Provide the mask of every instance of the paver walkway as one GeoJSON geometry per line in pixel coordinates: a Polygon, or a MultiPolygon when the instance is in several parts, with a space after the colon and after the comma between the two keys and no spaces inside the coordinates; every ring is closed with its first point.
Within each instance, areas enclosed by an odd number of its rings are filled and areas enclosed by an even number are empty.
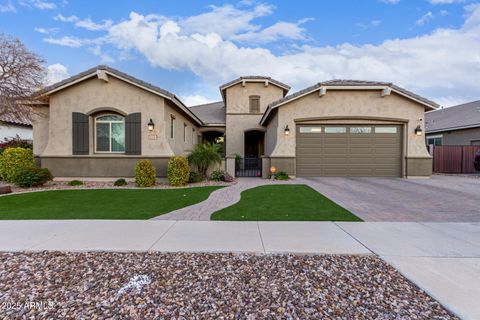
{"type": "Polygon", "coordinates": [[[365,221],[387,221],[406,222],[410,221],[423,222],[480,222],[480,178],[474,178],[458,176],[435,175],[427,179],[377,178],[329,178],[325,177],[296,179],[298,183],[305,183],[348,210],[365,221]]]}
{"type": "Polygon", "coordinates": [[[228,187],[222,188],[211,193],[209,197],[204,201],[194,205],[183,208],[155,217],[149,220],[195,220],[206,221],[210,220],[211,214],[219,210],[232,205],[239,201],[241,197],[241,192],[248,189],[263,185],[274,184],[290,184],[303,183],[296,180],[281,181],[255,178],[238,178],[236,184],[228,187]]]}

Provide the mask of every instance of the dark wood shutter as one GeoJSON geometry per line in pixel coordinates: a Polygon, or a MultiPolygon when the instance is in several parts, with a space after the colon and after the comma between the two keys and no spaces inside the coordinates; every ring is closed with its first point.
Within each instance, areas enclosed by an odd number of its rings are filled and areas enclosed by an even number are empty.
{"type": "Polygon", "coordinates": [[[133,113],[127,115],[125,121],[125,153],[131,155],[141,155],[141,113],[133,113]]]}
{"type": "Polygon", "coordinates": [[[86,114],[76,112],[72,112],[72,151],[73,155],[89,155],[89,116],[86,114]]]}

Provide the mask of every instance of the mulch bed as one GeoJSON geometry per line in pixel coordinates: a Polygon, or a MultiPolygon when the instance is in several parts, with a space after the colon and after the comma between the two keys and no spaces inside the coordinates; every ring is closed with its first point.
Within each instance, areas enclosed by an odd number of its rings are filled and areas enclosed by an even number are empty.
{"type": "Polygon", "coordinates": [[[313,256],[281,255],[154,253],[76,253],[43,252],[39,253],[0,253],[0,319],[7,319],[164,319],[333,319],[457,319],[438,303],[380,259],[373,256],[350,256],[328,255],[313,256]]]}
{"type": "MultiPolygon", "coordinates": [[[[38,187],[26,188],[22,188],[18,187],[13,184],[8,184],[4,182],[0,181],[0,187],[5,186],[11,186],[12,193],[31,192],[35,191],[58,190],[65,190],[88,189],[99,189],[106,188],[110,189],[114,188],[117,189],[126,189],[137,188],[134,182],[128,181],[126,186],[122,186],[120,187],[114,186],[114,181],[88,181],[82,180],[83,185],[77,186],[69,186],[68,183],[70,181],[48,181],[45,185],[38,187]]],[[[228,186],[236,183],[237,182],[229,183],[225,182],[209,181],[204,181],[197,183],[190,183],[183,187],[192,187],[215,186],[228,186]]],[[[177,187],[171,187],[168,183],[164,182],[157,182],[155,186],[148,189],[160,189],[179,188],[177,187]]]]}

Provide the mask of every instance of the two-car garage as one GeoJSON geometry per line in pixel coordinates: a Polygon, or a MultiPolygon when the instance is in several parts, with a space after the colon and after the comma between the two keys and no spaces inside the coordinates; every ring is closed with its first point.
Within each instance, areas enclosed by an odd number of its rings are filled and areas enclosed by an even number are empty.
{"type": "Polygon", "coordinates": [[[342,124],[314,125],[308,124],[297,124],[296,133],[296,176],[356,176],[397,177],[402,176],[402,125],[342,124]]]}

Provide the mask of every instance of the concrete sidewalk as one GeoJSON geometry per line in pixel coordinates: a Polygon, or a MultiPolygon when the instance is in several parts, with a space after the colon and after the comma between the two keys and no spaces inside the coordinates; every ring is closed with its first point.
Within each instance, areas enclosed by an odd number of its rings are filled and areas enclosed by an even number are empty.
{"type": "Polygon", "coordinates": [[[73,251],[151,251],[173,252],[177,251],[198,252],[247,252],[261,254],[272,253],[327,254],[375,254],[391,264],[407,277],[459,316],[466,319],[480,319],[480,306],[477,302],[480,298],[480,223],[398,223],[376,222],[355,223],[349,222],[235,222],[207,221],[157,221],[99,220],[29,221],[0,221],[0,251],[35,251],[50,250],[73,251]]]}

